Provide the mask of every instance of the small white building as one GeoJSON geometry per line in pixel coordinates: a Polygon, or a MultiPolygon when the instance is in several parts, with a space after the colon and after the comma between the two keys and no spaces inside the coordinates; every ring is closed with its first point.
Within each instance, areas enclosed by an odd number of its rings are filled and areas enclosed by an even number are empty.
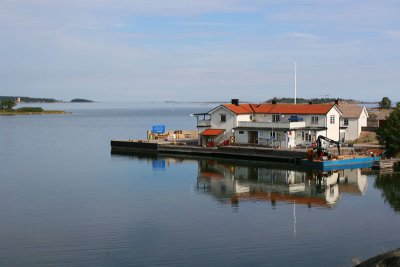
{"type": "Polygon", "coordinates": [[[362,128],[367,126],[367,120],[369,116],[367,111],[365,107],[362,107],[356,104],[350,104],[338,102],[338,107],[342,114],[340,121],[340,140],[344,142],[349,141],[353,141],[360,137],[361,132],[362,128]]]}
{"type": "Polygon", "coordinates": [[[199,142],[201,146],[209,144],[218,145],[224,142],[234,142],[238,144],[253,144],[277,147],[288,148],[298,146],[311,146],[320,134],[338,142],[340,131],[339,122],[342,114],[335,104],[278,104],[274,103],[252,104],[246,103],[241,105],[238,99],[233,99],[230,104],[224,104],[220,105],[206,113],[196,114],[199,133],[202,137],[199,142]],[[211,133],[220,133],[219,135],[209,136],[205,140],[203,132],[206,134],[211,133]],[[210,131],[223,129],[225,131],[210,131]]]}

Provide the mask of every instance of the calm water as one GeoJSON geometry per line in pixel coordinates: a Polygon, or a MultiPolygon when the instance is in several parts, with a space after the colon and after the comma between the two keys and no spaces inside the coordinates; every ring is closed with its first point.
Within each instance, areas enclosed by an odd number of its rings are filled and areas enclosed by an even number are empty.
{"type": "Polygon", "coordinates": [[[354,262],[400,246],[399,180],[387,179],[367,170],[352,170],[323,174],[301,171],[292,166],[263,164],[242,161],[176,158],[111,155],[109,141],[113,139],[143,138],[153,124],[166,124],[168,129],[187,129],[195,127],[195,118],[189,114],[210,110],[212,105],[139,103],[113,104],[95,103],[91,104],[60,104],[40,105],[48,109],[63,109],[74,113],[69,115],[0,117],[0,266],[153,266],[157,265],[178,266],[242,266],[246,265],[265,266],[349,266],[354,262]]]}

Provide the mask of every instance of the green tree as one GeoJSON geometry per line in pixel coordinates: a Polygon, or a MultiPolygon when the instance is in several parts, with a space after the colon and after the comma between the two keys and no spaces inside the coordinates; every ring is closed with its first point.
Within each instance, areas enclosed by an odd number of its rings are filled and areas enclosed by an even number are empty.
{"type": "Polygon", "coordinates": [[[379,101],[379,107],[383,109],[390,109],[391,107],[391,100],[387,97],[383,97],[381,101],[380,103],[379,101]]]}
{"type": "Polygon", "coordinates": [[[384,146],[389,154],[393,156],[400,156],[400,107],[396,107],[392,113],[389,116],[381,127],[377,131],[377,137],[380,144],[384,146]]]}
{"type": "Polygon", "coordinates": [[[1,101],[0,104],[0,109],[11,110],[16,104],[16,102],[11,100],[3,100],[5,101],[1,101]]]}

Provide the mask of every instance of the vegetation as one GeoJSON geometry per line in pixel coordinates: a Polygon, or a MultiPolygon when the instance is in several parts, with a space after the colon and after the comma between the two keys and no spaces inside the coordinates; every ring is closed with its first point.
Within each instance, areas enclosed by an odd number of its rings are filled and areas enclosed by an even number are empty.
{"type": "Polygon", "coordinates": [[[19,108],[14,111],[18,112],[44,112],[44,110],[40,107],[21,107],[23,108],[19,108]]]}
{"type": "Polygon", "coordinates": [[[0,96],[0,101],[10,100],[15,102],[17,98],[20,98],[21,102],[32,103],[57,103],[62,101],[50,98],[35,98],[19,96],[0,96]]]}
{"type": "Polygon", "coordinates": [[[379,107],[382,109],[390,109],[391,107],[391,100],[387,97],[383,97],[381,101],[379,103],[379,107]]]}
{"type": "Polygon", "coordinates": [[[384,124],[377,130],[377,136],[380,144],[384,146],[389,154],[392,156],[400,156],[400,107],[397,107],[389,116],[386,120],[384,124]]]}
{"type": "MultiPolygon", "coordinates": [[[[314,98],[310,99],[302,98],[296,98],[296,103],[307,103],[311,102],[315,104],[328,103],[333,103],[338,99],[336,98],[314,98]]],[[[271,103],[272,101],[276,101],[278,103],[294,103],[294,98],[275,98],[277,97],[268,100],[264,102],[271,103]]],[[[353,99],[340,99],[338,100],[343,101],[349,103],[360,103],[360,102],[353,99]]]]}
{"type": "Polygon", "coordinates": [[[85,99],[77,98],[73,99],[69,102],[74,103],[88,103],[93,102],[95,101],[85,99]]]}
{"type": "Polygon", "coordinates": [[[9,100],[2,100],[0,103],[0,110],[12,110],[12,108],[16,105],[15,101],[9,100]]]}

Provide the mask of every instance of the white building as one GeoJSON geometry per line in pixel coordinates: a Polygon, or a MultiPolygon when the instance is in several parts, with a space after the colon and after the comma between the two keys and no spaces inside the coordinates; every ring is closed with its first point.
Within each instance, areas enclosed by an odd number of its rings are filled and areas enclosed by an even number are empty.
{"type": "Polygon", "coordinates": [[[254,144],[277,147],[288,148],[298,146],[311,146],[316,140],[319,135],[338,141],[340,132],[339,122],[342,114],[335,104],[278,104],[274,103],[252,104],[246,103],[241,105],[237,99],[233,99],[230,104],[224,104],[220,105],[206,113],[199,114],[195,114],[200,137],[199,142],[200,145],[218,145],[224,142],[234,142],[238,144],[254,144]]]}
{"type": "Polygon", "coordinates": [[[345,141],[351,141],[355,140],[360,137],[361,132],[362,128],[367,126],[367,120],[369,116],[367,111],[365,107],[362,107],[356,104],[348,104],[339,102],[338,105],[339,110],[343,113],[340,119],[340,140],[345,141]]]}

